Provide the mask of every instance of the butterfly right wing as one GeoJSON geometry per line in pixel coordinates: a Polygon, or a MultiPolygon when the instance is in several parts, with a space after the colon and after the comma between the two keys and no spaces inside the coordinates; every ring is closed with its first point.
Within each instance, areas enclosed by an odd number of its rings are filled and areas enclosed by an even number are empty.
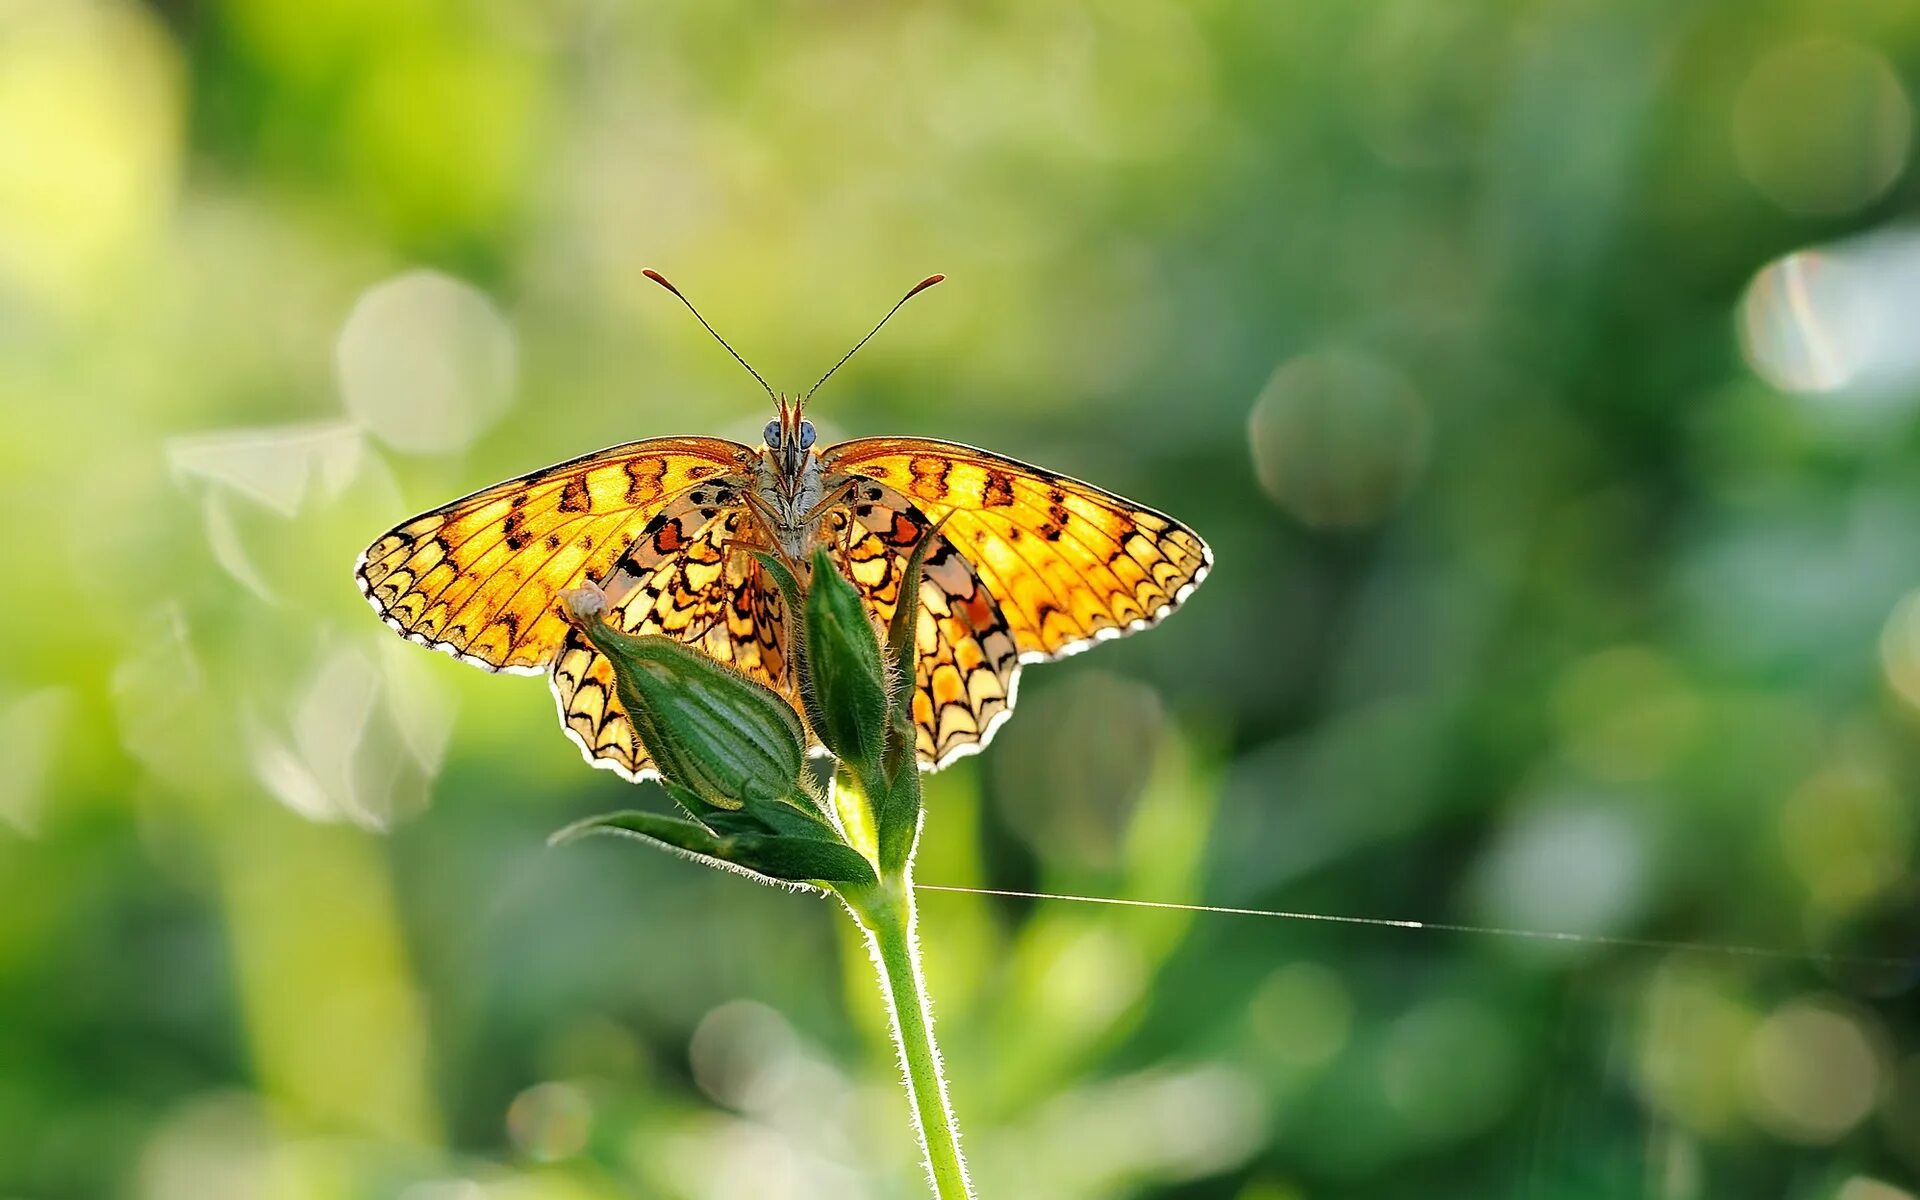
{"type": "Polygon", "coordinates": [[[718,438],[670,437],[638,441],[587,455],[493,486],[409,520],[381,537],[362,555],[355,572],[361,590],[385,622],[409,639],[491,669],[530,673],[547,668],[569,629],[553,603],[559,592],[608,574],[665,505],[709,481],[737,477],[749,468],[755,452],[741,444],[718,438]]]}
{"type": "Polygon", "coordinates": [[[913,702],[917,760],[931,771],[984,747],[1011,712],[1019,687],[1020,655],[1013,629],[971,563],[940,533],[931,532],[932,522],[911,500],[889,486],[863,479],[862,503],[848,510],[854,521],[845,534],[840,564],[883,629],[896,611],[904,569],[917,544],[928,535],[935,539],[924,558],[916,630],[916,692],[913,702]]]}
{"type": "Polygon", "coordinates": [[[1181,604],[1207,574],[1212,555],[1199,535],[1173,518],[1086,483],[983,450],[926,438],[877,437],[858,439],[828,448],[821,456],[830,479],[860,477],[852,504],[881,503],[875,485],[887,485],[935,520],[945,520],[943,535],[970,561],[1011,624],[1024,661],[1044,661],[1077,652],[1097,641],[1148,627],[1181,604]]]}

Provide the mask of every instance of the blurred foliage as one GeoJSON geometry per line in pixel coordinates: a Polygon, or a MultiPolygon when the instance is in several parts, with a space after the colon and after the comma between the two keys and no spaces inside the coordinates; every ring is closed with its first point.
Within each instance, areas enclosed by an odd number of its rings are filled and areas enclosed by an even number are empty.
{"type": "MultiPolygon", "coordinates": [[[[0,0],[0,499],[7,559],[0,577],[0,1194],[48,1198],[879,1198],[919,1194],[867,963],[828,913],[613,846],[546,850],[545,834],[583,813],[665,800],[581,765],[535,681],[490,677],[394,639],[354,594],[353,554],[398,518],[513,473],[639,435],[756,432],[765,400],[639,269],[665,270],[776,383],[804,386],[916,278],[948,272],[821,395],[823,438],[902,431],[983,443],[1169,508],[1212,540],[1218,571],[1164,629],[1028,675],[1019,711],[994,749],[930,781],[922,881],[1914,959],[1920,684],[1920,295],[1912,156],[1920,16],[1911,0],[1619,3],[1062,0],[997,4],[0,0]]],[[[1920,1028],[1912,969],[927,893],[922,923],[958,1105],[985,1197],[1289,1200],[1312,1196],[1909,1198],[1920,1187],[1920,1028]]]]}

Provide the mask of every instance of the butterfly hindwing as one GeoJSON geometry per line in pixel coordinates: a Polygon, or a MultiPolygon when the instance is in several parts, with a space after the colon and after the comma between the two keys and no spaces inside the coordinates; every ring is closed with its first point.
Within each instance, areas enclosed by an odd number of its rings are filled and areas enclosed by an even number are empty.
{"type": "Polygon", "coordinates": [[[913,703],[917,759],[931,769],[984,746],[1011,710],[1017,692],[1020,658],[1012,629],[975,569],[915,504],[893,488],[873,481],[861,481],[867,489],[852,508],[853,520],[840,563],[882,628],[891,620],[899,600],[901,580],[911,554],[924,536],[935,538],[924,558],[916,630],[916,693],[913,703]]]}
{"type": "MultiPolygon", "coordinates": [[[[793,698],[797,693],[785,648],[787,617],[782,597],[746,548],[752,544],[751,522],[743,508],[730,504],[733,497],[722,491],[722,507],[697,502],[690,493],[657,516],[606,580],[611,603],[605,619],[615,628],[631,634],[660,634],[688,644],[793,698]]],[[[611,663],[576,629],[569,629],[550,678],[564,728],[593,765],[613,768],[632,780],[656,774],[616,694],[611,663]]]]}
{"type": "Polygon", "coordinates": [[[867,438],[832,446],[823,456],[829,477],[854,476],[853,510],[884,503],[883,484],[934,520],[945,518],[942,534],[969,562],[1005,617],[1023,660],[1039,660],[1071,654],[1096,640],[1146,627],[1179,605],[1210,569],[1211,553],[1195,532],[1170,517],[1089,485],[981,450],[952,443],[916,438],[867,438]]]}
{"type": "Polygon", "coordinates": [[[493,486],[407,521],[381,537],[362,555],[355,574],[362,591],[388,625],[414,640],[495,670],[530,672],[548,667],[569,628],[553,604],[559,592],[609,572],[651,520],[673,498],[710,480],[724,479],[750,468],[754,452],[746,446],[718,438],[674,437],[628,443],[493,486]]]}

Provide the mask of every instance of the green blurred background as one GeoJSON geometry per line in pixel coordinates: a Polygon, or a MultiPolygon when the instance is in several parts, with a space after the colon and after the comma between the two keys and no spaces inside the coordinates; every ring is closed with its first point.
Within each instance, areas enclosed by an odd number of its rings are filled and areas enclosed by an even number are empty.
{"type": "Polygon", "coordinates": [[[1676,2],[1053,0],[977,5],[579,0],[0,0],[0,619],[0,1197],[878,1200],[923,1195],[865,957],[831,909],[616,843],[547,850],[546,833],[583,814],[665,798],[582,765],[538,681],[486,675],[393,638],[354,591],[353,555],[394,521],[504,476],[641,435],[757,432],[765,398],[640,269],[663,269],[777,385],[804,387],[919,276],[950,274],[834,380],[813,411],[824,438],[910,432],[970,441],[1094,480],[1192,522],[1216,548],[1214,577],[1160,630],[1027,675],[1019,712],[989,752],[931,780],[922,881],[1891,958],[1876,964],[927,894],[922,929],[959,1111],[984,1198],[1298,1200],[1311,1196],[1909,1200],[1920,1191],[1920,1026],[1914,845],[1920,813],[1920,198],[1920,5],[1911,0],[1676,2]]]}

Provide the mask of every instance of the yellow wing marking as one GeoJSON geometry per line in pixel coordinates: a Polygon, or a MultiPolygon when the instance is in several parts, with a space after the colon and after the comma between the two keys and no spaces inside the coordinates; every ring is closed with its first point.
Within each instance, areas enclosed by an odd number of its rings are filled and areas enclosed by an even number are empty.
{"type": "Polygon", "coordinates": [[[553,602],[561,591],[607,575],[669,501],[708,482],[738,487],[754,453],[747,446],[717,438],[677,437],[644,440],[600,451],[495,485],[409,520],[372,543],[356,566],[357,583],[384,621],[408,638],[491,669],[524,672],[546,669],[569,631],[553,602]]]}
{"type": "Polygon", "coordinates": [[[1206,575],[1212,554],[1196,533],[1170,517],[1089,485],[978,449],[929,439],[869,438],[836,445],[823,454],[830,489],[843,474],[874,481],[857,489],[850,503],[863,521],[862,506],[883,506],[887,499],[878,484],[888,485],[931,519],[947,518],[942,534],[970,563],[1004,615],[1024,661],[1054,658],[1079,651],[1094,641],[1145,628],[1178,606],[1206,575]]]}
{"type": "MultiPolygon", "coordinates": [[[[606,621],[625,632],[662,634],[683,642],[770,685],[792,700],[798,694],[786,653],[786,612],[780,594],[747,550],[754,537],[746,510],[733,506],[714,513],[679,502],[680,513],[664,513],[650,536],[639,540],[620,563],[615,579],[632,582],[623,596],[616,590],[606,621]]],[[[613,770],[635,781],[658,775],[618,699],[610,663],[576,630],[569,627],[550,678],[563,727],[592,765],[613,770]]]]}

